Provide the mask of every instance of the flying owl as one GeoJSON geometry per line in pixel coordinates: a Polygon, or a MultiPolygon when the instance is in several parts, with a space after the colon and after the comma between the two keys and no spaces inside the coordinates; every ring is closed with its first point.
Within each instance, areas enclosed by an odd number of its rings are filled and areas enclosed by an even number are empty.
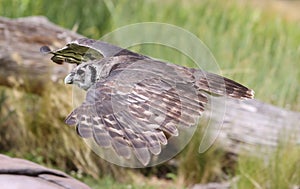
{"type": "Polygon", "coordinates": [[[73,84],[86,91],[86,97],[83,103],[67,116],[65,123],[69,125],[76,125],[76,131],[82,138],[93,138],[98,145],[104,148],[112,147],[117,155],[126,159],[131,158],[133,154],[140,163],[145,166],[150,162],[152,156],[159,155],[162,150],[162,146],[168,144],[168,138],[179,135],[178,127],[191,127],[196,125],[206,106],[210,95],[219,96],[227,96],[240,99],[251,99],[255,95],[252,90],[234,81],[215,74],[198,69],[185,67],[161,61],[100,41],[84,38],[68,43],[64,48],[52,51],[47,46],[41,47],[41,52],[53,54],[52,60],[60,65],[64,62],[76,64],[75,68],[66,76],[64,82],[68,84],[73,84]]]}

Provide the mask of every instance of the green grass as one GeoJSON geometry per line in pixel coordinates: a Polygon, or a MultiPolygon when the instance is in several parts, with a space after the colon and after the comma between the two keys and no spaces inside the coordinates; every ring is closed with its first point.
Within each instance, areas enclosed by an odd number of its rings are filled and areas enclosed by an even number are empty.
{"type": "MultiPolygon", "coordinates": [[[[128,0],[118,1],[101,1],[93,0],[83,1],[77,0],[73,1],[67,0],[63,2],[56,0],[50,2],[39,0],[35,1],[23,0],[1,0],[0,5],[0,15],[10,17],[16,17],[34,15],[45,15],[52,21],[64,27],[76,29],[82,34],[97,39],[106,33],[125,25],[141,22],[159,22],[173,24],[183,28],[193,33],[205,42],[215,56],[224,75],[239,81],[255,90],[257,99],[294,110],[299,110],[300,99],[299,95],[300,87],[299,83],[300,73],[298,66],[300,55],[300,26],[296,23],[288,22],[271,12],[265,12],[246,6],[236,4],[234,0],[221,3],[216,0],[207,0],[191,3],[177,0],[164,2],[156,1],[137,1],[133,2],[128,0]]],[[[160,52],[146,48],[144,52],[158,58],[163,58],[175,62],[182,62],[187,61],[171,54],[169,50],[160,52]]]]}
{"type": "Polygon", "coordinates": [[[28,0],[14,0],[10,1],[6,0],[0,1],[0,16],[15,18],[20,17],[36,15],[42,15],[48,17],[50,21],[58,24],[63,27],[76,30],[90,37],[99,37],[107,32],[109,28],[110,22],[110,15],[104,3],[104,2],[96,0],[88,0],[84,1],[78,0],[66,0],[64,1],[56,0],[49,2],[41,0],[34,1],[28,0]]]}
{"type": "Polygon", "coordinates": [[[237,173],[239,179],[235,185],[238,188],[276,189],[288,189],[294,186],[299,186],[300,182],[300,163],[299,159],[300,155],[300,148],[292,144],[286,143],[282,143],[276,150],[267,156],[263,157],[259,156],[262,154],[257,153],[256,155],[251,157],[247,156],[240,156],[238,160],[237,173]]]}
{"type": "Polygon", "coordinates": [[[198,129],[190,143],[187,148],[183,151],[179,157],[180,162],[180,166],[178,172],[179,177],[184,178],[185,183],[199,183],[216,182],[220,182],[226,180],[226,174],[222,169],[230,168],[228,163],[226,163],[226,155],[222,149],[219,149],[215,146],[211,147],[207,152],[200,154],[198,152],[199,147],[202,135],[201,130],[198,129]]]}
{"type": "Polygon", "coordinates": [[[175,184],[170,182],[170,181],[157,182],[157,178],[152,181],[149,179],[147,180],[142,178],[138,179],[135,179],[139,181],[125,182],[127,183],[118,182],[114,179],[110,177],[107,176],[103,178],[98,180],[89,177],[85,177],[82,181],[90,186],[91,188],[96,189],[110,188],[113,189],[141,189],[139,188],[148,189],[154,189],[158,188],[173,189],[179,188],[180,189],[184,189],[185,187],[176,186],[175,184]]]}
{"type": "MultiPolygon", "coordinates": [[[[214,0],[210,1],[202,1],[198,3],[185,3],[185,5],[177,7],[175,3],[162,3],[158,6],[152,1],[144,1],[144,3],[130,3],[127,0],[115,5],[115,11],[112,15],[114,22],[114,28],[124,25],[129,24],[146,21],[163,22],[173,24],[181,27],[190,31],[199,37],[209,48],[212,51],[225,75],[241,82],[255,90],[257,98],[270,103],[284,107],[288,107],[295,110],[299,110],[299,95],[300,87],[299,83],[300,75],[299,65],[300,51],[299,47],[300,41],[300,26],[295,23],[289,23],[280,18],[261,11],[238,5],[229,2],[225,3],[219,3],[219,1],[214,0]]],[[[159,58],[165,58],[173,62],[179,62],[177,57],[164,52],[158,53],[150,50],[146,53],[159,58]]]]}
{"type": "MultiPolygon", "coordinates": [[[[300,71],[299,67],[300,53],[300,24],[282,19],[272,11],[264,12],[249,6],[238,4],[233,0],[222,2],[215,0],[207,0],[191,2],[178,0],[172,1],[133,1],[125,0],[121,1],[75,0],[58,1],[3,0],[0,3],[0,15],[13,18],[32,15],[45,15],[53,22],[67,28],[76,30],[83,35],[96,39],[113,30],[126,25],[141,22],[160,22],[172,24],[183,28],[193,33],[201,39],[213,53],[224,75],[238,81],[255,90],[257,99],[293,110],[300,111],[300,71]]],[[[20,156],[39,161],[69,170],[78,169],[92,175],[104,175],[108,172],[117,175],[118,169],[96,158],[91,158],[91,152],[86,153],[82,143],[78,143],[75,134],[62,124],[63,118],[70,110],[70,104],[65,104],[68,98],[65,94],[58,94],[51,88],[41,96],[30,94],[22,94],[18,104],[16,115],[22,118],[20,123],[15,123],[11,120],[12,125],[25,125],[16,135],[26,139],[19,141],[14,145],[20,144],[14,151],[20,156]],[[37,119],[26,117],[24,112],[32,111],[37,119]],[[47,94],[53,94],[50,98],[47,94]],[[76,140],[76,146],[72,142],[76,140]],[[22,146],[24,141],[26,145],[22,146]]],[[[240,157],[236,166],[230,174],[240,175],[239,188],[260,188],[254,185],[254,181],[262,188],[286,188],[288,180],[299,185],[299,154],[297,150],[286,151],[292,147],[278,149],[279,156],[275,156],[266,165],[262,159],[244,157],[240,157]],[[283,154],[287,154],[291,159],[286,160],[283,154]],[[282,172],[284,176],[278,177],[282,172]]],[[[223,180],[224,176],[224,154],[214,149],[203,155],[197,154],[198,147],[196,139],[182,154],[179,167],[180,176],[189,183],[223,180]]],[[[136,49],[151,56],[180,64],[190,64],[190,60],[186,57],[178,54],[175,50],[149,45],[145,45],[136,49]]],[[[137,188],[139,186],[115,183],[111,177],[98,181],[105,186],[111,186],[117,188],[137,188]]],[[[90,183],[95,186],[99,184],[91,180],[90,183]]],[[[7,100],[13,101],[12,97],[7,100]]],[[[14,131],[8,129],[9,133],[14,131]]]]}

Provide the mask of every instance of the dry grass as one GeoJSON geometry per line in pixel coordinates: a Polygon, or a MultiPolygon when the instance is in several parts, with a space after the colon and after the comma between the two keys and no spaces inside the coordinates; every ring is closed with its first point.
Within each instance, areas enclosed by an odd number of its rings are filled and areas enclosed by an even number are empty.
{"type": "MultiPolygon", "coordinates": [[[[122,174],[122,170],[106,162],[93,153],[86,145],[82,139],[78,137],[73,127],[69,127],[63,122],[66,116],[72,109],[71,91],[60,85],[49,84],[45,91],[40,95],[26,93],[13,89],[4,88],[7,98],[2,105],[3,109],[10,110],[14,112],[6,121],[1,123],[2,133],[3,137],[0,144],[6,147],[1,149],[1,152],[8,153],[14,156],[21,157],[69,172],[73,171],[86,173],[96,177],[107,174],[114,176],[122,174]]],[[[7,110],[0,113],[3,115],[7,114],[7,110]]]]}

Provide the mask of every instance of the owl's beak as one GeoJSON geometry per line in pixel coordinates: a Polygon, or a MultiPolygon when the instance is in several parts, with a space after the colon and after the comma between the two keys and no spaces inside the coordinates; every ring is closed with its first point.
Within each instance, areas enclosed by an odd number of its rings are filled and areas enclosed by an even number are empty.
{"type": "Polygon", "coordinates": [[[66,84],[72,84],[73,82],[73,74],[69,74],[65,77],[64,82],[66,84]]]}

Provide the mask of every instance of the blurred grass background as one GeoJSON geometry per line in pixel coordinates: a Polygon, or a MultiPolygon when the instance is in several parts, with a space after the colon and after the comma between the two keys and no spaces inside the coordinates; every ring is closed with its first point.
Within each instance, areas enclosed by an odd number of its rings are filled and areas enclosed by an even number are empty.
{"type": "MultiPolygon", "coordinates": [[[[222,71],[223,75],[238,81],[255,90],[257,99],[285,108],[296,111],[300,111],[300,71],[299,67],[300,53],[300,27],[299,22],[291,21],[281,17],[271,10],[262,10],[254,7],[249,4],[243,4],[236,0],[223,1],[213,0],[191,1],[170,0],[164,1],[151,0],[139,1],[79,0],[51,1],[35,0],[0,0],[0,16],[13,18],[36,15],[44,15],[51,21],[63,27],[68,28],[88,37],[97,39],[109,32],[121,26],[139,22],[160,22],[172,24],[183,28],[193,33],[201,39],[213,53],[222,71]]],[[[0,125],[2,129],[0,142],[1,152],[29,159],[65,170],[80,178],[81,172],[85,175],[99,176],[111,175],[102,181],[97,181],[85,176],[82,179],[96,185],[107,184],[119,189],[128,187],[125,181],[124,173],[129,171],[106,163],[93,155],[73,132],[64,125],[63,120],[71,109],[71,105],[68,101],[70,93],[62,86],[52,86],[50,83],[48,88],[42,95],[28,94],[1,87],[4,92],[0,101],[1,114],[0,125]],[[116,178],[126,184],[113,184],[116,178]],[[28,117],[28,111],[33,115],[28,117]]],[[[243,177],[238,184],[239,188],[287,188],[290,182],[300,185],[299,148],[286,152],[286,148],[279,149],[279,154],[283,152],[291,154],[291,156],[275,159],[270,162],[273,166],[265,165],[264,160],[246,157],[240,157],[237,164],[227,162],[226,154],[218,149],[212,149],[205,154],[197,154],[197,138],[189,145],[177,158],[179,165],[178,171],[170,171],[167,177],[173,182],[182,183],[176,186],[181,187],[192,183],[214,181],[223,181],[238,175],[249,175],[243,177]],[[278,181],[278,177],[273,175],[282,173],[291,176],[278,181]],[[291,166],[279,166],[285,162],[291,162],[291,166]],[[260,177],[261,174],[268,175],[264,178],[260,177]]],[[[174,56],[171,51],[157,50],[145,47],[141,52],[157,58],[164,59],[176,63],[187,62],[186,58],[174,56]]],[[[168,168],[162,167],[154,168],[149,171],[155,173],[168,168]]],[[[140,188],[140,184],[130,186],[140,188]]]]}

